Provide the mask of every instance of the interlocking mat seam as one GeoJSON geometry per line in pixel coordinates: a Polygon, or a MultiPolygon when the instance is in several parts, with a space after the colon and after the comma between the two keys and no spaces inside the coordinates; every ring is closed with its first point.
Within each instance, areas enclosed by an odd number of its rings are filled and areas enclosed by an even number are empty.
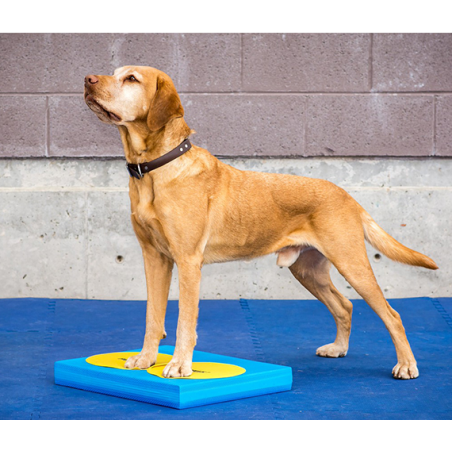
{"type": "Polygon", "coordinates": [[[432,298],[431,300],[433,305],[445,321],[450,328],[452,329],[452,319],[445,309],[444,308],[441,303],[438,299],[432,298]]]}
{"type": "MultiPolygon", "coordinates": [[[[265,355],[259,337],[259,331],[257,330],[251,310],[247,300],[245,299],[240,299],[239,302],[245,317],[253,346],[257,357],[257,360],[263,362],[265,361],[265,355]]],[[[273,416],[271,417],[275,420],[280,420],[279,411],[274,398],[271,398],[271,405],[273,416]]]]}
{"type": "MultiPolygon", "coordinates": [[[[45,381],[49,378],[47,366],[47,359],[50,353],[50,349],[53,343],[54,327],[54,322],[56,305],[57,299],[49,299],[47,306],[47,324],[45,329],[44,342],[44,352],[41,358],[42,363],[39,372],[39,380],[45,381]]],[[[35,396],[33,407],[30,417],[31,420],[40,419],[44,396],[43,391],[38,391],[35,396]]]]}

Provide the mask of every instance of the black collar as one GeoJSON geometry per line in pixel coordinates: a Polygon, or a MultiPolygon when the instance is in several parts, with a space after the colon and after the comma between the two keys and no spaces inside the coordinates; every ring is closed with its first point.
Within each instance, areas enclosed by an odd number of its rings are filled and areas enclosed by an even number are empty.
{"type": "Polygon", "coordinates": [[[178,146],[169,152],[158,158],[149,162],[145,162],[140,164],[135,164],[127,163],[127,166],[130,176],[138,179],[142,178],[144,174],[160,167],[168,163],[177,158],[186,152],[191,149],[192,145],[188,138],[178,146]]]}

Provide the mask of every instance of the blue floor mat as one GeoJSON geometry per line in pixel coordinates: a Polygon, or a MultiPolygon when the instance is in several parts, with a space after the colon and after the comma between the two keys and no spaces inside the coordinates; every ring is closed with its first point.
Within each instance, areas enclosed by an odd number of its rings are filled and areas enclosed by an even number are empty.
{"type": "MultiPolygon", "coordinates": [[[[201,300],[197,350],[288,366],[293,368],[293,387],[291,391],[178,411],[168,408],[54,385],[53,365],[55,361],[142,347],[146,302],[55,299],[29,299],[0,299],[0,419],[452,419],[452,298],[424,298],[389,300],[391,305],[400,313],[420,371],[420,378],[402,382],[391,377],[391,370],[396,362],[395,350],[389,335],[381,321],[362,300],[355,300],[349,353],[346,358],[332,359],[316,357],[316,347],[334,340],[336,328],[331,315],[320,302],[313,300],[201,300]]],[[[178,310],[176,301],[169,301],[166,326],[168,337],[161,345],[174,345],[178,310]]]]}

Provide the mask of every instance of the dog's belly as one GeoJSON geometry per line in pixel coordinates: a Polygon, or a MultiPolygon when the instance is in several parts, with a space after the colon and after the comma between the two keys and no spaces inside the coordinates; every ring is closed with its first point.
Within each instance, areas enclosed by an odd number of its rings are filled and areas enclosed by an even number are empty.
{"type": "Polygon", "coordinates": [[[315,239],[307,232],[303,230],[297,230],[290,233],[279,233],[272,231],[274,233],[266,234],[262,233],[255,237],[248,236],[243,240],[232,240],[238,238],[230,235],[229,240],[224,236],[211,238],[207,243],[204,252],[204,263],[209,264],[209,263],[224,262],[238,260],[250,260],[274,253],[278,253],[280,257],[278,265],[287,266],[287,262],[295,260],[303,249],[310,246],[315,245],[315,239]]]}
{"type": "Polygon", "coordinates": [[[307,245],[289,245],[291,246],[282,247],[275,250],[254,250],[252,252],[238,248],[230,247],[226,249],[218,248],[206,248],[204,255],[204,264],[218,263],[223,262],[239,260],[249,261],[269,254],[276,253],[278,257],[277,258],[276,264],[281,267],[290,267],[298,258],[303,252],[313,249],[317,249],[313,246],[307,245]]]}
{"type": "Polygon", "coordinates": [[[248,261],[262,256],[269,253],[264,252],[260,250],[256,250],[246,249],[241,247],[229,246],[206,246],[203,257],[204,259],[204,263],[207,264],[225,262],[239,260],[244,260],[248,261]]]}
{"type": "Polygon", "coordinates": [[[204,262],[208,263],[229,261],[234,260],[249,260],[272,252],[273,244],[282,238],[276,231],[258,231],[251,228],[247,229],[236,227],[228,227],[229,225],[223,223],[218,229],[215,228],[209,235],[204,251],[204,262]]]}

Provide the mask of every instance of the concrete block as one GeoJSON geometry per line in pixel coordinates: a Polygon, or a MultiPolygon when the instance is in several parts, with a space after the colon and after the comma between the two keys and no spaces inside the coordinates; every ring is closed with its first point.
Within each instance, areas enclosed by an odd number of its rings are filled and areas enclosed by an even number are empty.
{"type": "Polygon", "coordinates": [[[452,91],[452,34],[411,34],[375,34],[373,38],[373,61],[372,65],[373,71],[373,91],[397,91],[401,92],[408,91],[452,91]]]}
{"type": "Polygon", "coordinates": [[[385,95],[350,95],[346,96],[332,95],[320,95],[318,96],[309,96],[306,118],[306,155],[313,156],[419,156],[431,155],[433,151],[433,132],[434,100],[432,96],[385,95]]]}
{"type": "Polygon", "coordinates": [[[244,34],[243,39],[243,90],[248,91],[331,92],[362,92],[370,89],[369,82],[370,34],[244,34]]]}
{"type": "Polygon", "coordinates": [[[304,145],[305,97],[298,95],[268,95],[264,96],[256,95],[204,95],[188,94],[181,97],[186,112],[185,117],[187,122],[197,133],[193,138],[194,143],[209,150],[213,154],[221,156],[295,156],[304,154],[304,145]]]}
{"type": "Polygon", "coordinates": [[[47,91],[58,93],[82,93],[84,89],[84,79],[87,74],[99,74],[112,73],[113,69],[112,61],[114,49],[115,35],[106,33],[74,34],[61,34],[54,33],[46,35],[49,56],[49,60],[46,64],[47,91]]]}
{"type": "Polygon", "coordinates": [[[85,194],[71,193],[21,191],[0,191],[1,218],[0,227],[0,253],[1,297],[31,297],[86,298],[86,237],[84,228],[85,222],[85,194]]]}
{"type": "Polygon", "coordinates": [[[2,63],[0,66],[0,92],[5,93],[18,93],[41,92],[46,91],[46,86],[47,80],[45,72],[45,68],[48,61],[47,34],[30,34],[18,33],[0,34],[0,35],[0,59],[2,63]]]}
{"type": "Polygon", "coordinates": [[[42,96],[33,97],[29,96],[1,96],[0,101],[1,105],[0,110],[0,157],[32,157],[45,156],[46,150],[46,98],[42,96]]]}
{"type": "Polygon", "coordinates": [[[76,96],[52,96],[49,100],[50,132],[49,156],[81,157],[90,156],[100,157],[119,156],[123,156],[124,154],[119,132],[116,126],[106,124],[100,121],[86,105],[81,94],[76,96]]]}
{"type": "Polygon", "coordinates": [[[166,73],[177,83],[178,59],[178,50],[177,39],[175,35],[170,34],[152,33],[141,34],[130,33],[130,34],[115,35],[114,52],[112,61],[114,68],[130,65],[150,66],[161,70],[166,73]]]}
{"type": "Polygon", "coordinates": [[[57,33],[37,34],[4,34],[0,36],[0,57],[3,63],[0,67],[0,92],[41,92],[66,93],[83,92],[84,78],[88,73],[109,73],[113,70],[112,59],[112,53],[114,49],[115,35],[109,34],[61,34],[57,33]]]}
{"type": "Polygon", "coordinates": [[[436,103],[436,146],[435,155],[440,156],[452,156],[452,96],[448,95],[444,95],[442,96],[438,96],[436,103]]]}
{"type": "Polygon", "coordinates": [[[177,88],[182,91],[197,92],[222,92],[239,91],[241,86],[241,39],[239,34],[204,34],[183,34],[178,36],[178,73],[177,88]]]}
{"type": "Polygon", "coordinates": [[[202,92],[234,91],[240,89],[241,51],[240,35],[236,34],[127,34],[116,38],[115,45],[117,49],[114,60],[116,66],[131,65],[141,65],[154,67],[165,72],[171,77],[179,91],[202,92]]]}

